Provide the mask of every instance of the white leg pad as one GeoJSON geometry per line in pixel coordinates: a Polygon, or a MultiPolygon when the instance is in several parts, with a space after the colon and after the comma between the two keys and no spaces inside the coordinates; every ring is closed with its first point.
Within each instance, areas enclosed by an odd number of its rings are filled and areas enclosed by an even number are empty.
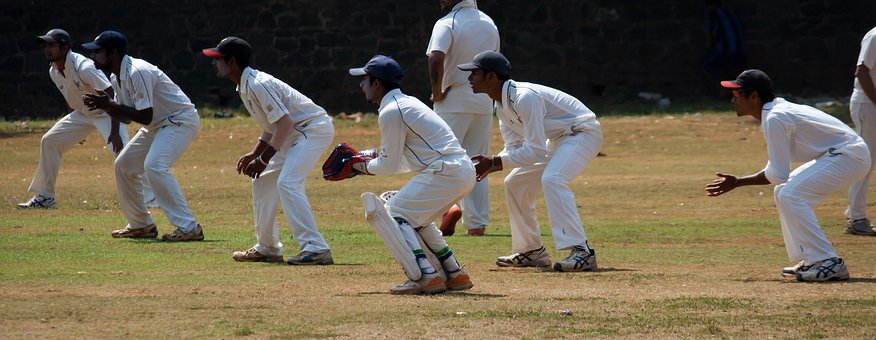
{"type": "Polygon", "coordinates": [[[376,232],[378,236],[384,243],[398,262],[401,264],[407,277],[412,280],[419,280],[422,276],[422,272],[419,266],[411,248],[406,242],[404,237],[397,223],[389,214],[385,207],[385,201],[373,193],[366,192],[360,195],[364,205],[366,219],[376,232]]]}

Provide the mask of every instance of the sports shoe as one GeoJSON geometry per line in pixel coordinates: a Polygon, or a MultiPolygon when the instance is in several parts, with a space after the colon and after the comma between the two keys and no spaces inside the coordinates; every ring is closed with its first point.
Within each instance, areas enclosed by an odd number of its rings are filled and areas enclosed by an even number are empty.
{"type": "Polygon", "coordinates": [[[844,231],[849,234],[863,236],[876,236],[876,229],[870,222],[868,218],[864,218],[853,221],[849,221],[844,231]]]}
{"type": "Polygon", "coordinates": [[[178,228],[173,231],[172,233],[163,235],[161,240],[167,242],[181,242],[196,241],[200,241],[204,240],[204,234],[200,224],[197,224],[195,228],[190,232],[187,233],[178,228]]]}
{"type": "Polygon", "coordinates": [[[796,276],[797,281],[806,282],[816,282],[840,280],[849,280],[849,273],[843,260],[835,257],[818,262],[810,266],[806,267],[806,269],[801,268],[798,272],[796,276]]]}
{"type": "Polygon", "coordinates": [[[233,260],[240,262],[283,262],[284,260],[282,255],[266,255],[259,253],[255,248],[251,248],[245,251],[235,251],[233,254],[233,260]]]}
{"type": "Polygon", "coordinates": [[[437,294],[445,292],[447,288],[441,276],[436,273],[430,274],[423,274],[422,278],[418,281],[408,280],[403,283],[390,288],[390,293],[394,295],[430,294],[437,294]]]}
{"type": "Polygon", "coordinates": [[[19,203],[17,206],[18,209],[30,209],[35,208],[52,209],[56,208],[56,202],[54,198],[41,195],[36,195],[28,201],[24,203],[19,203]]]}
{"type": "Polygon", "coordinates": [[[332,254],[330,250],[326,250],[321,252],[317,252],[303,251],[297,255],[288,257],[286,262],[290,265],[331,265],[335,262],[333,262],[332,254]]]}
{"type": "Polygon", "coordinates": [[[445,283],[447,290],[454,291],[461,291],[470,289],[474,286],[469,277],[469,275],[461,268],[456,271],[451,273],[447,273],[448,280],[445,283]]]}
{"type": "Polygon", "coordinates": [[[467,230],[467,234],[470,236],[482,236],[486,233],[485,232],[486,227],[484,226],[481,227],[473,229],[469,229],[467,230]]]}
{"type": "Polygon", "coordinates": [[[569,256],[555,264],[553,268],[555,271],[562,272],[573,272],[590,271],[597,268],[597,262],[595,252],[591,247],[589,255],[583,247],[576,246],[572,248],[569,256]]]}
{"type": "Polygon", "coordinates": [[[551,263],[550,257],[543,246],[540,248],[522,253],[517,253],[507,256],[498,257],[495,264],[500,267],[549,267],[551,263]]]}
{"type": "Polygon", "coordinates": [[[454,234],[456,225],[462,216],[462,212],[460,208],[457,204],[455,204],[443,215],[441,224],[439,228],[443,236],[450,236],[454,234]]]}
{"type": "Polygon", "coordinates": [[[800,270],[804,271],[808,269],[808,267],[804,266],[804,261],[800,261],[800,262],[793,266],[789,267],[784,267],[782,271],[782,276],[791,277],[795,277],[800,270]]]}
{"type": "Polygon", "coordinates": [[[151,224],[145,227],[133,229],[128,227],[124,229],[119,230],[115,230],[110,233],[113,238],[153,238],[157,237],[157,228],[155,224],[151,224]]]}

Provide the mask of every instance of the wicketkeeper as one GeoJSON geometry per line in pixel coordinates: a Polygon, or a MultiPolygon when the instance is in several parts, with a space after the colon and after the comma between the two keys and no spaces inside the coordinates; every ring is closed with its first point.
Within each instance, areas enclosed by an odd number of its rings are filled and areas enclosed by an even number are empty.
{"type": "Polygon", "coordinates": [[[349,74],[362,77],[360,86],[368,101],[379,105],[379,125],[381,140],[379,151],[360,154],[348,146],[340,145],[324,167],[327,180],[342,180],[358,174],[371,175],[389,175],[406,172],[418,172],[414,177],[383,205],[381,200],[371,193],[362,194],[368,219],[396,258],[405,269],[408,281],[389,289],[392,294],[442,293],[446,290],[466,290],[473,286],[468,275],[462,269],[433,221],[468,193],[474,186],[475,168],[446,123],[436,114],[418,99],[403,94],[399,88],[403,72],[398,63],[390,57],[377,55],[363,67],[350,69],[349,74]],[[417,239],[417,234],[437,258],[441,268],[431,265],[417,239]],[[439,270],[443,270],[447,280],[443,278],[439,270]]]}

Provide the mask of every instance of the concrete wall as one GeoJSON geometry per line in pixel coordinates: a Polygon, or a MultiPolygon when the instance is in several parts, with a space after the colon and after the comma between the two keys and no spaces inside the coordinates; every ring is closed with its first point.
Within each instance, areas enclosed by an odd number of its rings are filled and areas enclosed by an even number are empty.
{"type": "MultiPolygon", "coordinates": [[[[48,79],[46,62],[33,37],[57,26],[66,29],[78,44],[93,39],[101,30],[114,29],[125,33],[130,41],[130,54],[154,63],[170,75],[197,104],[218,104],[217,91],[232,96],[233,84],[215,77],[208,59],[200,55],[200,49],[213,46],[224,36],[235,35],[249,40],[254,47],[253,66],[281,78],[332,112],[372,111],[376,108],[365,102],[354,79],[345,73],[348,67],[361,65],[377,52],[395,56],[407,73],[402,89],[429,102],[425,50],[434,21],[441,16],[437,0],[328,0],[180,1],[94,2],[65,0],[35,1],[2,1],[0,21],[0,92],[4,93],[2,116],[57,116],[64,112],[63,99],[48,79]]],[[[502,36],[503,51],[512,62],[515,79],[542,83],[565,90],[587,102],[622,102],[644,90],[660,92],[678,98],[696,98],[704,93],[704,80],[696,61],[706,48],[704,6],[702,1],[633,1],[569,0],[559,1],[480,0],[478,6],[495,20],[502,36]]],[[[780,91],[804,95],[847,95],[850,91],[854,65],[862,35],[876,24],[876,1],[760,1],[725,1],[737,11],[746,29],[750,66],[764,69],[773,76],[780,91]]]]}

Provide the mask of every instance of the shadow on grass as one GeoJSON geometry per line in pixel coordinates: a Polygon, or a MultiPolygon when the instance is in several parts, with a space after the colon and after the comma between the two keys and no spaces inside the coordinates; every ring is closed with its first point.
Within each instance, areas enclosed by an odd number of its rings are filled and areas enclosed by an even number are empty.
{"type": "Polygon", "coordinates": [[[753,282],[775,282],[787,284],[825,284],[860,283],[876,283],[876,278],[851,278],[847,280],[841,281],[808,282],[798,282],[795,278],[791,277],[781,278],[765,279],[753,278],[733,279],[733,281],[744,282],[742,283],[753,282]]]}
{"type": "Polygon", "coordinates": [[[482,298],[502,298],[507,297],[507,295],[501,294],[477,293],[468,292],[462,291],[448,291],[443,293],[437,294],[415,294],[395,295],[388,292],[382,291],[372,291],[368,292],[360,292],[355,295],[389,295],[402,297],[406,296],[421,297],[444,297],[467,298],[471,297],[482,298]]]}
{"type": "Polygon", "coordinates": [[[563,272],[555,271],[550,267],[503,267],[501,268],[492,268],[487,271],[494,272],[524,273],[553,273],[573,275],[576,274],[598,273],[605,272],[638,272],[641,270],[625,268],[601,267],[591,271],[575,272],[563,272]]]}

